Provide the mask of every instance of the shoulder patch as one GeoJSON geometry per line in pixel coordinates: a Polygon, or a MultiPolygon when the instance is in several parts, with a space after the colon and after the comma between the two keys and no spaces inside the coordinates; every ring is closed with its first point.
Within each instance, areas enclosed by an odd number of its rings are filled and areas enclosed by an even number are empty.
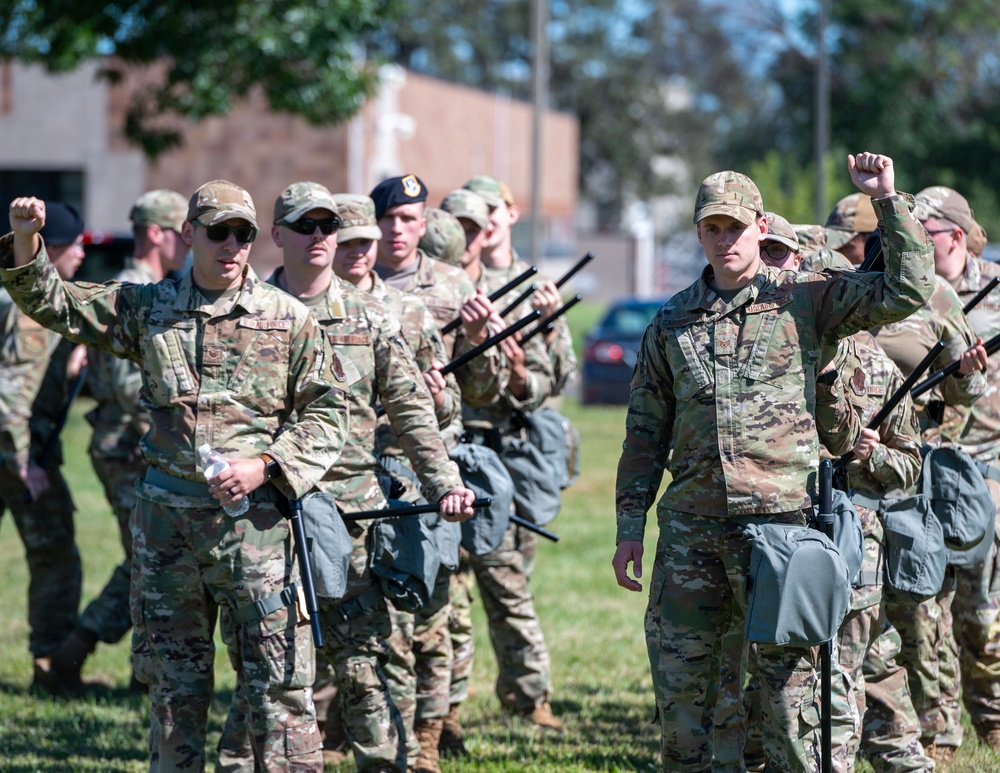
{"type": "Polygon", "coordinates": [[[346,376],[340,359],[336,352],[331,352],[329,357],[330,371],[335,380],[342,383],[346,381],[346,376]]]}

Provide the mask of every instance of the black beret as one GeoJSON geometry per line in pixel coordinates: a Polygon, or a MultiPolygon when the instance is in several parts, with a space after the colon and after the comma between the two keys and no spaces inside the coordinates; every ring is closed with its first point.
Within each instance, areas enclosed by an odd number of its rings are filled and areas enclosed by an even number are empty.
{"type": "Polygon", "coordinates": [[[392,177],[381,182],[371,191],[370,196],[374,203],[376,219],[380,219],[387,210],[400,205],[425,201],[427,197],[427,189],[423,182],[415,175],[407,175],[402,177],[392,177]]]}
{"type": "Polygon", "coordinates": [[[84,232],[84,222],[78,211],[72,206],[62,202],[54,201],[45,201],[46,217],[45,223],[41,230],[40,234],[48,244],[59,246],[72,244],[84,232]]]}

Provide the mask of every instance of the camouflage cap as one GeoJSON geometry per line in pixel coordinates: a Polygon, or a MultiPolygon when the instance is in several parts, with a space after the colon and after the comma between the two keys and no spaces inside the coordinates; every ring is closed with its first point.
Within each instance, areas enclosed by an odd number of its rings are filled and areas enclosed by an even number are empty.
{"type": "Polygon", "coordinates": [[[824,248],[804,255],[799,268],[800,272],[820,272],[827,268],[841,271],[855,271],[856,267],[845,257],[840,253],[828,248],[824,248]]]}
{"type": "Polygon", "coordinates": [[[375,215],[375,205],[371,198],[363,195],[349,194],[336,194],[332,197],[342,222],[341,226],[338,232],[338,242],[345,242],[357,239],[379,240],[383,237],[375,215]]]}
{"type": "Polygon", "coordinates": [[[443,209],[429,208],[425,211],[426,229],[425,233],[420,239],[418,247],[431,257],[454,266],[460,266],[466,243],[464,228],[456,217],[443,209]]]}
{"type": "Polygon", "coordinates": [[[973,211],[965,198],[955,190],[944,186],[934,186],[923,189],[915,196],[914,216],[921,222],[933,217],[943,218],[957,225],[968,235],[974,230],[976,222],[973,211]]]}
{"type": "Polygon", "coordinates": [[[187,220],[197,222],[203,225],[209,225],[231,219],[243,219],[258,227],[255,209],[252,199],[246,190],[230,182],[222,180],[213,180],[203,185],[193,194],[188,203],[187,220]]]}
{"type": "Polygon", "coordinates": [[[802,253],[818,250],[826,246],[826,242],[827,234],[824,226],[809,224],[793,224],[792,227],[795,232],[799,242],[802,253]]]}
{"type": "Polygon", "coordinates": [[[696,224],[707,217],[715,215],[724,215],[732,217],[745,225],[751,225],[764,211],[761,195],[755,183],[748,176],[732,171],[723,171],[709,176],[702,182],[697,195],[693,222],[696,224]]]}
{"type": "Polygon", "coordinates": [[[767,212],[766,215],[768,227],[767,234],[763,241],[768,241],[777,242],[783,244],[797,253],[800,249],[800,245],[794,230],[790,224],[786,219],[775,213],[767,212]]]}
{"type": "Polygon", "coordinates": [[[471,220],[478,225],[480,229],[485,229],[489,222],[489,208],[485,199],[479,194],[470,190],[462,188],[450,192],[441,203],[441,208],[459,219],[464,218],[471,220]]]}
{"type": "Polygon", "coordinates": [[[982,256],[988,240],[987,234],[978,221],[973,221],[973,230],[967,234],[967,248],[969,252],[978,257],[982,256]]]}
{"type": "Polygon", "coordinates": [[[292,183],[276,198],[274,209],[274,224],[295,223],[308,212],[314,209],[321,209],[326,210],[339,217],[338,208],[333,196],[326,187],[318,183],[306,181],[292,183]]]}
{"type": "Polygon", "coordinates": [[[859,192],[845,197],[839,200],[832,210],[825,224],[827,231],[827,247],[834,250],[839,249],[859,233],[867,234],[878,229],[878,222],[869,196],[859,192]]]}
{"type": "Polygon", "coordinates": [[[136,200],[130,212],[129,219],[135,226],[147,226],[154,225],[171,230],[180,231],[186,218],[188,202],[181,194],[169,189],[159,189],[145,193],[136,200]]]}
{"type": "Polygon", "coordinates": [[[486,175],[479,175],[472,178],[464,184],[463,188],[480,194],[486,201],[490,208],[498,207],[502,202],[509,206],[514,206],[513,197],[508,186],[502,181],[492,176],[486,175]]]}

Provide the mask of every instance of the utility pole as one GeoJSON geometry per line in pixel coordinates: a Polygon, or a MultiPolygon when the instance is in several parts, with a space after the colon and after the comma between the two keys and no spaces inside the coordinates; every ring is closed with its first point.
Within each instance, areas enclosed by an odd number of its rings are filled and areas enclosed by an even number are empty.
{"type": "Polygon", "coordinates": [[[543,133],[543,118],[548,105],[549,51],[547,32],[547,24],[549,11],[548,0],[532,0],[533,78],[533,107],[531,165],[531,261],[537,263],[543,256],[544,251],[545,229],[542,211],[542,190],[541,177],[543,133]]]}
{"type": "Polygon", "coordinates": [[[830,19],[830,0],[819,0],[820,10],[818,22],[815,85],[815,156],[816,178],[816,223],[821,224],[825,223],[828,212],[825,196],[825,159],[829,144],[829,118],[830,98],[829,65],[826,44],[826,32],[830,19]]]}

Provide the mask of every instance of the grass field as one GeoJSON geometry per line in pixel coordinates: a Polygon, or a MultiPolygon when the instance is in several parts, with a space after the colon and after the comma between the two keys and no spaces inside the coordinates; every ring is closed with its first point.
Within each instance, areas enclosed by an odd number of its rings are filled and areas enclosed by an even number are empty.
{"type": "MultiPolygon", "coordinates": [[[[530,773],[537,771],[655,771],[658,730],[652,725],[653,705],[642,631],[645,594],[629,594],[616,586],[610,564],[614,548],[614,475],[623,435],[624,408],[581,408],[570,400],[563,408],[582,436],[582,471],[579,481],[567,491],[562,514],[551,526],[562,538],[558,544],[542,542],[532,585],[553,662],[554,709],[569,729],[562,737],[543,736],[522,722],[502,718],[493,689],[496,665],[488,640],[481,605],[476,604],[477,652],[473,681],[474,694],[463,710],[472,759],[442,763],[445,772],[530,773]]],[[[0,771],[140,771],[146,769],[147,700],[128,696],[128,639],[115,646],[101,645],[87,665],[84,677],[101,674],[111,678],[111,688],[85,699],[61,701],[27,695],[31,674],[25,617],[27,579],[22,547],[8,516],[0,529],[0,608],[5,609],[0,635],[0,771]]],[[[90,431],[82,417],[89,404],[83,400],[74,410],[65,435],[66,474],[77,504],[78,541],[84,560],[84,603],[99,591],[122,555],[114,521],[85,455],[90,431]]],[[[217,663],[217,696],[210,719],[210,747],[216,743],[230,698],[234,677],[221,646],[217,663]]],[[[1000,771],[999,759],[978,745],[970,732],[955,771],[1000,771]]],[[[581,312],[576,339],[600,309],[595,304],[581,312]]],[[[655,530],[647,530],[647,556],[652,554],[655,530]]],[[[353,763],[345,763],[340,770],[354,770],[353,763]]]]}

